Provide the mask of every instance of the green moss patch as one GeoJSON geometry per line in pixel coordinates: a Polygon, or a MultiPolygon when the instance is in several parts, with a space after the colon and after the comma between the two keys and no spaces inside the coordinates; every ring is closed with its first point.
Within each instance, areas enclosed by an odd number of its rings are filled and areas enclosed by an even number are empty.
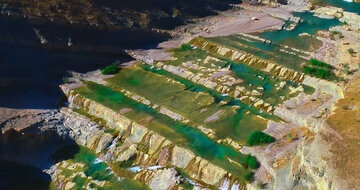
{"type": "Polygon", "coordinates": [[[117,66],[113,65],[109,66],[108,66],[104,68],[101,72],[103,75],[109,75],[117,73],[119,70],[119,68],[117,66]]]}
{"type": "Polygon", "coordinates": [[[275,141],[275,138],[261,131],[256,131],[252,133],[251,133],[248,139],[248,145],[253,146],[258,145],[271,143],[275,141]]]}

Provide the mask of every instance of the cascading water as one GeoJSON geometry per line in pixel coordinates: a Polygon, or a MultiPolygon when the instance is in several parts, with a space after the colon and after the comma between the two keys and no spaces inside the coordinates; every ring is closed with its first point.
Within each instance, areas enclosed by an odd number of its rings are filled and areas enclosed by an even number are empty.
{"type": "Polygon", "coordinates": [[[69,99],[68,100],[68,106],[71,108],[73,108],[74,100],[74,95],[70,95],[69,99]]]}
{"type": "Polygon", "coordinates": [[[230,183],[229,179],[225,179],[219,188],[219,190],[228,190],[230,185],[230,183]]]}

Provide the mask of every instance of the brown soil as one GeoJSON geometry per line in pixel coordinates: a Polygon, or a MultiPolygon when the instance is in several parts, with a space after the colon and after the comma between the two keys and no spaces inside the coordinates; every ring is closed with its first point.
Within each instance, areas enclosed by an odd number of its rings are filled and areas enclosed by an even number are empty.
{"type": "Polygon", "coordinates": [[[360,165],[360,95],[359,97],[360,89],[360,79],[355,80],[357,81],[352,82],[347,86],[346,91],[345,98],[339,101],[336,105],[337,107],[333,115],[328,118],[327,122],[330,126],[333,129],[340,135],[342,139],[334,137],[332,145],[330,150],[334,155],[331,161],[338,173],[338,176],[343,179],[347,179],[349,185],[349,189],[357,189],[360,185],[360,171],[359,173],[360,165]]]}

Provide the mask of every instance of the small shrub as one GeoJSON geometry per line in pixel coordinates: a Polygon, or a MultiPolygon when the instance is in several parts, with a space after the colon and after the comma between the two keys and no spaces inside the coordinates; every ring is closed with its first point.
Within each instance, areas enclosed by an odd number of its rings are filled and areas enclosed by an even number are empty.
{"type": "Polygon", "coordinates": [[[193,50],[193,47],[191,45],[187,44],[182,44],[181,47],[181,49],[185,51],[188,50],[193,50]]]}
{"type": "Polygon", "coordinates": [[[103,75],[109,75],[114,74],[118,72],[118,68],[114,65],[110,65],[112,66],[108,66],[106,67],[101,71],[103,75]]]}
{"type": "Polygon", "coordinates": [[[350,48],[348,50],[349,54],[351,54],[353,56],[357,53],[354,49],[350,48]]]}
{"type": "Polygon", "coordinates": [[[260,167],[260,164],[254,156],[250,155],[246,155],[244,159],[242,161],[242,165],[246,168],[256,169],[260,167]]]}
{"type": "Polygon", "coordinates": [[[275,138],[267,134],[260,131],[256,131],[252,133],[251,133],[248,139],[248,144],[251,146],[265,144],[271,143],[275,141],[275,138]]]}
{"type": "Polygon", "coordinates": [[[267,183],[260,182],[256,185],[261,189],[265,189],[267,187],[267,183]]]}
{"type": "Polygon", "coordinates": [[[335,40],[335,36],[337,36],[341,39],[344,38],[344,37],[341,32],[337,31],[331,31],[331,35],[330,36],[332,40],[335,40]]]}
{"type": "Polygon", "coordinates": [[[245,181],[249,182],[250,183],[254,181],[254,173],[252,172],[247,172],[244,176],[245,181]]]}
{"type": "Polygon", "coordinates": [[[304,68],[305,74],[309,74],[309,75],[314,73],[316,70],[315,68],[306,66],[304,68]]]}
{"type": "Polygon", "coordinates": [[[311,59],[310,62],[310,64],[314,66],[319,67],[330,69],[332,69],[334,68],[330,65],[326,63],[316,59],[311,59]]]}
{"type": "Polygon", "coordinates": [[[342,33],[338,31],[337,31],[331,31],[331,34],[337,35],[342,33]]]}
{"type": "Polygon", "coordinates": [[[306,74],[314,76],[318,78],[329,80],[336,79],[336,77],[332,70],[324,68],[314,67],[304,66],[304,70],[305,74],[306,74]]]}

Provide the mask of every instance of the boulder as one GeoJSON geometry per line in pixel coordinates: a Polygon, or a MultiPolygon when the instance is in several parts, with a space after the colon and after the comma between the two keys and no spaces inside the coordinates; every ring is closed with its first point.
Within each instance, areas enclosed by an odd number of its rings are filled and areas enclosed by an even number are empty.
{"type": "Polygon", "coordinates": [[[172,189],[176,184],[180,182],[180,175],[178,175],[178,172],[173,168],[167,168],[169,169],[160,170],[156,171],[153,178],[150,180],[149,185],[151,189],[161,190],[165,190],[172,189]]]}

